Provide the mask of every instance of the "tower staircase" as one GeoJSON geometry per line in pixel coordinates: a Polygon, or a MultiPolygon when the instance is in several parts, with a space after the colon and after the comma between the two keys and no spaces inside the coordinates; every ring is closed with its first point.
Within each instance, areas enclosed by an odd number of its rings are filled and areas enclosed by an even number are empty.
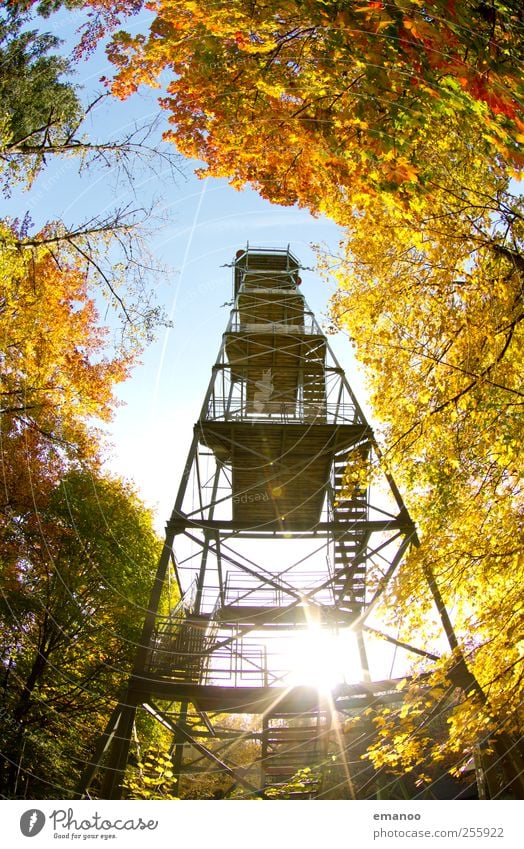
{"type": "Polygon", "coordinates": [[[330,712],[320,705],[317,709],[300,712],[285,712],[277,708],[264,716],[262,738],[262,767],[264,778],[264,792],[267,798],[282,795],[291,800],[315,798],[321,785],[322,773],[328,753],[330,726],[330,712]]]}
{"type": "Polygon", "coordinates": [[[351,457],[351,451],[344,451],[335,457],[333,468],[333,482],[334,498],[333,503],[334,537],[334,568],[335,576],[334,587],[335,603],[341,611],[358,617],[364,608],[366,589],[366,563],[365,552],[369,534],[367,529],[368,513],[368,492],[361,486],[348,480],[347,470],[351,457]]]}

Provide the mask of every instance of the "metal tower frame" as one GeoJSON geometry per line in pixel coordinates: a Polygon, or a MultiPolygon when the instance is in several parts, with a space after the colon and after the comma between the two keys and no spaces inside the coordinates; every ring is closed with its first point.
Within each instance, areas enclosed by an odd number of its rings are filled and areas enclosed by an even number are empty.
{"type": "MultiPolygon", "coordinates": [[[[328,761],[336,716],[361,716],[369,706],[399,701],[398,680],[374,676],[367,643],[378,636],[395,647],[433,659],[427,650],[402,643],[370,624],[370,618],[411,544],[417,544],[416,531],[393,479],[381,470],[374,435],[326,338],[301,293],[300,264],[290,251],[247,247],[233,261],[234,302],[197,423],[165,539],[131,678],[81,783],[84,797],[98,769],[102,770],[101,798],[119,798],[137,709],[147,712],[173,734],[173,770],[178,777],[203,759],[249,793],[268,796],[300,769],[328,761]],[[329,655],[334,644],[321,642],[327,636],[351,641],[359,668],[332,683],[328,693],[296,671],[288,650],[306,634],[329,655]],[[223,713],[259,718],[255,731],[240,730],[236,736],[256,740],[260,753],[250,769],[240,769],[227,755],[236,732],[218,726],[213,717],[223,713]],[[173,580],[177,584],[180,601],[170,610],[163,601],[167,584],[173,580]],[[218,748],[206,744],[211,738],[224,740],[218,748]]],[[[356,792],[346,767],[340,783],[353,798],[356,792]]],[[[318,783],[304,792],[318,794],[318,783]]]]}

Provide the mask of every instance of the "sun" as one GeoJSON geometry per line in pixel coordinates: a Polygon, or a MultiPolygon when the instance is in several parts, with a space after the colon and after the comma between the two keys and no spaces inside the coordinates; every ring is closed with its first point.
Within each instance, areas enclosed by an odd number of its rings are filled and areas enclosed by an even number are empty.
{"type": "Polygon", "coordinates": [[[331,693],[336,685],[358,678],[360,669],[356,650],[354,633],[349,630],[337,633],[312,621],[305,629],[295,631],[287,642],[285,650],[285,661],[289,671],[288,681],[291,686],[305,685],[314,687],[324,694],[331,693]]]}

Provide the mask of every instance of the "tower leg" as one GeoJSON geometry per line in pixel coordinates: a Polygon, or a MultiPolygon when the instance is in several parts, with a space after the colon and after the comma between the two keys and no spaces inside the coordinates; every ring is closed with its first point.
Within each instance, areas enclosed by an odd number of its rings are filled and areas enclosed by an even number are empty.
{"type": "MultiPolygon", "coordinates": [[[[185,741],[179,730],[176,730],[174,737],[175,743],[172,763],[173,761],[173,771],[177,781],[177,792],[180,797],[180,785],[182,769],[183,753],[183,746],[185,741]]],[[[188,706],[187,701],[181,704],[179,716],[177,724],[183,727],[185,727],[188,710],[188,706]]]]}
{"type": "Polygon", "coordinates": [[[85,798],[89,796],[88,790],[94,777],[100,766],[104,756],[111,746],[114,737],[117,731],[121,716],[121,706],[120,703],[114,708],[105,730],[98,741],[92,761],[87,766],[81,776],[78,787],[78,794],[79,798],[85,798]]]}
{"type": "Polygon", "coordinates": [[[136,714],[136,704],[127,704],[122,706],[118,726],[113,741],[110,760],[105,770],[101,791],[101,799],[120,799],[122,795],[122,782],[126,768],[134,722],[136,714]]]}
{"type": "Polygon", "coordinates": [[[369,662],[364,639],[362,626],[357,628],[356,635],[361,667],[362,675],[363,680],[367,682],[371,681],[369,662]]]}

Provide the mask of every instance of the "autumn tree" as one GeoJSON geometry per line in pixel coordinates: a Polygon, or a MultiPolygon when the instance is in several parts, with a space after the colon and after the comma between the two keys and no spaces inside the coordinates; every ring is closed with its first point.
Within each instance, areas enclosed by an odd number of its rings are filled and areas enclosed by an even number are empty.
{"type": "Polygon", "coordinates": [[[112,356],[108,348],[107,330],[100,327],[94,301],[88,292],[88,279],[85,266],[79,254],[66,250],[63,245],[40,244],[29,250],[12,231],[4,226],[0,229],[0,250],[2,261],[2,292],[0,304],[1,355],[2,365],[0,382],[2,445],[4,455],[5,505],[21,504],[16,492],[20,487],[30,501],[32,497],[28,481],[21,485],[20,477],[26,467],[34,481],[39,479],[39,454],[35,442],[49,446],[49,456],[58,470],[70,450],[79,458],[92,458],[97,452],[96,436],[90,423],[94,418],[109,419],[113,403],[113,386],[127,377],[132,358],[130,354],[112,356]]]}
{"type": "Polygon", "coordinates": [[[3,226],[0,231],[1,280],[0,313],[0,418],[2,493],[0,504],[0,558],[2,582],[1,610],[4,740],[4,794],[52,793],[51,785],[63,787],[58,778],[66,760],[54,759],[59,739],[66,738],[70,751],[76,744],[66,731],[68,714],[86,716],[106,692],[118,686],[118,676],[131,655],[150,570],[158,552],[149,517],[128,487],[101,477],[102,442],[95,422],[109,420],[114,406],[114,386],[127,377],[135,353],[116,354],[107,332],[100,324],[94,301],[88,291],[89,279],[82,256],[65,243],[21,244],[20,235],[3,226]],[[14,787],[23,774],[24,786],[14,787]]]}
{"type": "MultiPolygon", "coordinates": [[[[139,226],[152,212],[136,202],[78,222],[52,221],[37,231],[28,216],[22,221],[0,221],[0,467],[3,483],[0,504],[0,615],[2,688],[1,794],[10,797],[54,797],[71,794],[94,737],[102,731],[112,700],[127,677],[159,548],[149,514],[128,485],[102,475],[105,446],[97,425],[110,420],[115,402],[114,387],[128,376],[135,359],[164,318],[149,289],[149,279],[160,270],[144,248],[139,226]],[[104,297],[113,320],[112,332],[101,325],[98,308],[104,297]]],[[[84,108],[70,78],[72,65],[58,54],[58,41],[51,35],[27,29],[30,20],[11,5],[3,4],[0,34],[0,174],[6,194],[15,187],[30,190],[52,156],[76,156],[79,167],[107,167],[118,181],[122,175],[131,185],[139,166],[173,175],[175,157],[162,151],[155,140],[156,121],[134,127],[125,138],[101,140],[86,137],[81,123],[108,95],[84,108]]]]}
{"type": "Polygon", "coordinates": [[[106,212],[74,221],[49,221],[38,233],[28,212],[21,222],[5,219],[4,226],[18,234],[18,246],[29,250],[45,245],[59,264],[61,254],[70,252],[83,267],[93,288],[97,285],[101,297],[105,297],[126,342],[136,346],[150,340],[159,326],[166,323],[163,311],[154,300],[154,281],[164,270],[146,247],[151,227],[161,223],[151,208],[135,197],[134,183],[137,178],[156,177],[173,180],[178,172],[178,155],[158,138],[158,117],[137,122],[121,133],[104,135],[94,130],[86,132],[86,121],[108,105],[109,93],[97,93],[85,104],[86,95],[73,81],[73,61],[65,58],[58,37],[43,30],[41,20],[31,15],[28,4],[7,2],[0,5],[0,179],[4,193],[10,195],[16,185],[23,203],[23,190],[31,192],[39,175],[54,158],[71,159],[79,175],[108,172],[117,197],[123,190],[127,198],[106,212]]]}
{"type": "MultiPolygon", "coordinates": [[[[138,715],[137,725],[142,743],[137,739],[128,765],[124,782],[125,797],[136,799],[197,799],[252,798],[254,794],[236,777],[250,781],[260,765],[261,749],[255,727],[256,723],[246,723],[242,718],[224,714],[215,714],[212,719],[217,736],[210,736],[208,728],[200,718],[193,717],[191,721],[191,737],[210,754],[189,745],[184,753],[184,770],[178,777],[174,772],[176,735],[156,723],[156,739],[152,728],[144,728],[145,715],[138,715]],[[228,771],[219,764],[220,759],[228,763],[228,771]],[[236,771],[237,777],[233,773],[231,767],[236,771]]],[[[256,778],[252,784],[256,788],[256,778]]]]}
{"type": "Polygon", "coordinates": [[[244,0],[216,3],[157,0],[150,5],[156,15],[148,35],[115,34],[108,52],[117,69],[112,92],[125,98],[141,84],[159,86],[167,76],[166,91],[160,101],[174,129],[168,134],[182,153],[205,162],[205,174],[230,177],[236,187],[249,183],[272,201],[287,204],[296,202],[344,222],[351,213],[349,206],[358,191],[411,193],[423,189],[431,175],[431,167],[414,155],[414,146],[446,113],[477,117],[494,151],[502,152],[514,166],[522,163],[517,143],[523,132],[521,64],[523,25],[520,3],[503,3],[395,2],[340,3],[335,0],[271,1],[260,6],[244,0]]]}
{"type": "MultiPolygon", "coordinates": [[[[381,427],[386,460],[403,490],[423,541],[399,575],[388,597],[389,610],[401,610],[402,632],[435,638],[438,620],[427,585],[433,580],[452,615],[454,633],[430,683],[410,690],[395,734],[387,722],[374,753],[376,764],[413,765],[428,756],[438,762],[452,751],[459,761],[481,741],[489,748],[499,736],[510,732],[518,740],[522,734],[522,645],[524,560],[522,469],[520,451],[523,399],[522,372],[523,352],[524,217],[522,197],[513,193],[502,161],[488,162],[487,144],[480,127],[464,125],[462,135],[451,118],[449,132],[420,146],[417,153],[432,165],[431,197],[414,201],[405,209],[383,197],[368,197],[348,226],[342,255],[326,259],[340,286],[331,306],[334,323],[348,333],[368,375],[371,403],[381,427]],[[448,715],[449,739],[432,742],[423,729],[428,703],[423,693],[429,688],[430,697],[446,704],[457,678],[453,672],[458,663],[465,663],[476,683],[475,692],[459,699],[448,715]]],[[[418,671],[428,673],[427,663],[418,671]]]]}
{"type": "Polygon", "coordinates": [[[16,550],[2,555],[3,582],[1,630],[3,647],[4,686],[3,691],[2,796],[27,798],[58,797],[71,794],[95,735],[100,733],[111,705],[129,673],[159,549],[150,514],[127,483],[87,471],[69,471],[54,488],[46,504],[38,511],[38,524],[20,540],[16,550]]]}

